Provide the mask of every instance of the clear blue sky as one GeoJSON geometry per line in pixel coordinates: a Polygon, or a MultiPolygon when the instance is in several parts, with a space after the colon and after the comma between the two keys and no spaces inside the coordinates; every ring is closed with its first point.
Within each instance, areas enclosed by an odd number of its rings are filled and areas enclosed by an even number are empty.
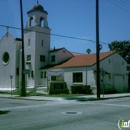
{"type": "MultiPolygon", "coordinates": [[[[95,8],[96,0],[39,0],[39,4],[43,5],[44,9],[48,12],[48,20],[49,26],[52,30],[51,32],[52,34],[56,34],[75,37],[96,41],[95,26],[96,19],[95,18],[95,8]]],[[[130,0],[99,0],[100,16],[100,41],[107,43],[107,44],[115,40],[130,40],[130,0]]],[[[4,25],[16,27],[20,28],[20,15],[19,0],[0,0],[0,25],[4,25]]],[[[64,47],[70,51],[84,53],[86,53],[86,49],[90,48],[92,50],[92,54],[96,52],[96,43],[91,42],[89,41],[85,41],[73,39],[58,37],[52,35],[51,38],[51,48],[55,47],[56,48],[64,47]]],[[[37,0],[23,0],[24,26],[26,25],[27,17],[27,11],[30,10],[37,0]]],[[[15,30],[10,28],[9,32],[13,34],[14,37],[21,37],[20,31],[19,30],[15,30]]],[[[0,39],[6,33],[6,29],[2,27],[0,27],[0,39]]],[[[100,51],[109,51],[108,45],[104,44],[102,44],[104,48],[100,51]]]]}

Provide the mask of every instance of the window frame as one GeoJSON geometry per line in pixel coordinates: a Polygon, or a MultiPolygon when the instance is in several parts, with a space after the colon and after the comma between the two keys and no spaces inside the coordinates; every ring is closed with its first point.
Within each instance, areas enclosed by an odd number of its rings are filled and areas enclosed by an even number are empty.
{"type": "Polygon", "coordinates": [[[40,62],[45,62],[45,55],[40,55],[40,62]]]}
{"type": "Polygon", "coordinates": [[[51,55],[51,62],[55,62],[55,55],[51,55]]]}
{"type": "Polygon", "coordinates": [[[31,61],[31,55],[27,55],[27,61],[31,61]]]}
{"type": "Polygon", "coordinates": [[[83,83],[83,72],[73,72],[72,75],[72,82],[75,83],[83,83]]]}
{"type": "Polygon", "coordinates": [[[31,39],[29,37],[28,42],[28,47],[32,46],[31,45],[31,39]]]}
{"type": "Polygon", "coordinates": [[[42,38],[41,45],[43,48],[44,46],[44,40],[42,38]]]}

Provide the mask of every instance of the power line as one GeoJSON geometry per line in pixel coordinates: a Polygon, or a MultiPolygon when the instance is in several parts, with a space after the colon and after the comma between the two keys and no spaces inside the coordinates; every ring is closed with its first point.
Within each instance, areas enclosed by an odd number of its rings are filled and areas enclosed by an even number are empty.
{"type": "MultiPolygon", "coordinates": [[[[36,31],[28,29],[24,29],[24,31],[30,31],[31,33],[31,31],[43,34],[55,36],[60,37],[72,39],[78,40],[87,41],[94,43],[96,43],[96,41],[89,39],[81,38],[69,36],[57,34],[50,33],[52,34],[38,31],[36,31]]],[[[21,28],[9,26],[4,25],[0,25],[1,27],[5,27],[8,28],[6,27],[18,30],[21,30],[21,28]]],[[[108,45],[109,44],[101,41],[99,42],[102,44],[108,45]]]]}
{"type": "Polygon", "coordinates": [[[124,1],[122,0],[115,0],[115,2],[124,7],[129,8],[130,8],[130,5],[127,3],[125,3],[125,0],[124,1]]]}
{"type": "Polygon", "coordinates": [[[130,0],[129,2],[125,0],[124,3],[127,3],[125,4],[130,5],[130,0]]]}
{"type": "Polygon", "coordinates": [[[130,11],[127,10],[123,8],[118,5],[117,6],[117,1],[116,3],[112,2],[109,0],[107,0],[108,2],[112,4],[125,11],[129,13],[130,13],[130,11]]]}

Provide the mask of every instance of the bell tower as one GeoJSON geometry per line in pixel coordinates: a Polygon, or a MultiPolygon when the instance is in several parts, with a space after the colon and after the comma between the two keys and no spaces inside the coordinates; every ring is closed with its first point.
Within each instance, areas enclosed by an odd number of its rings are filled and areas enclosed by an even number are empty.
{"type": "Polygon", "coordinates": [[[32,8],[32,9],[27,12],[28,15],[27,28],[34,26],[40,26],[46,28],[48,28],[48,24],[47,17],[48,14],[47,11],[44,10],[43,6],[41,6],[38,2],[37,0],[37,2],[32,8]]]}
{"type": "Polygon", "coordinates": [[[47,11],[44,10],[43,6],[38,3],[38,0],[37,2],[32,8],[32,9],[27,12],[28,18],[27,23],[24,34],[25,46],[24,44],[25,53],[25,57],[26,69],[28,69],[30,70],[30,74],[27,77],[27,85],[31,87],[35,87],[40,84],[40,68],[45,66],[49,64],[49,60],[50,42],[50,31],[51,31],[49,27],[48,26],[47,15],[48,15],[47,11]]]}

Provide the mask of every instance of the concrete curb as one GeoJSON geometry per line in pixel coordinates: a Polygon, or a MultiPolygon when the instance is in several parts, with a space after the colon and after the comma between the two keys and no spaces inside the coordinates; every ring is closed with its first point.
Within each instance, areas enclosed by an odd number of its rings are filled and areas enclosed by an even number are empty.
{"type": "Polygon", "coordinates": [[[26,97],[19,97],[18,95],[16,96],[12,95],[12,97],[10,96],[5,95],[7,96],[5,96],[1,94],[0,97],[1,98],[13,99],[26,100],[41,101],[70,101],[68,100],[73,101],[71,100],[75,101],[73,100],[78,101],[90,101],[105,100],[119,98],[121,98],[130,97],[130,95],[123,95],[117,96],[105,97],[103,98],[104,97],[99,98],[93,97],[86,97],[88,96],[82,97],[66,97],[68,98],[61,97],[63,98],[59,97],[46,97],[36,96],[32,97],[34,96],[26,97]]]}
{"type": "Polygon", "coordinates": [[[42,99],[39,95],[40,98],[26,97],[16,97],[18,96],[12,97],[0,96],[0,98],[13,99],[26,100],[40,101],[61,101],[65,99],[60,98],[56,98],[54,99],[50,98],[52,99],[46,98],[43,97],[42,99]]]}

